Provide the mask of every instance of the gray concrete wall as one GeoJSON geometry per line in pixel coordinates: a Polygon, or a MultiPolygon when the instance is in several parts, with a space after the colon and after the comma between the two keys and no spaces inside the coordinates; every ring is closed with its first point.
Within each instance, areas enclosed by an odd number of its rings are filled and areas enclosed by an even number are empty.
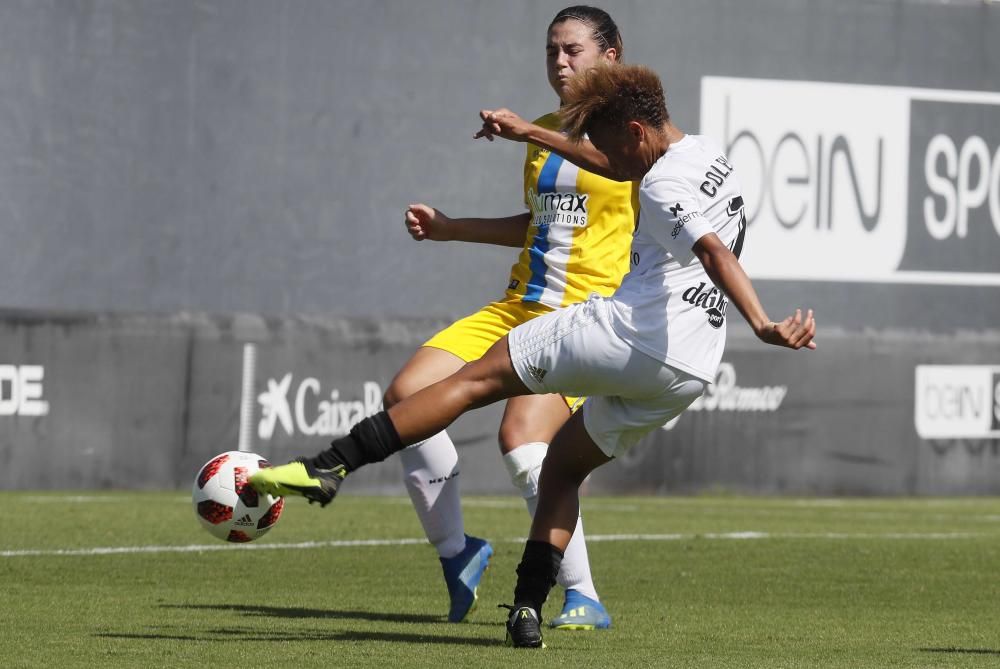
{"type": "Polygon", "coordinates": [[[998,494],[1000,485],[1000,365],[970,365],[974,361],[1000,361],[1000,337],[965,336],[955,337],[827,333],[815,355],[764,348],[754,340],[735,337],[727,351],[716,384],[674,423],[652,434],[613,466],[595,474],[590,490],[673,493],[712,490],[781,494],[882,495],[998,494]],[[917,368],[930,373],[918,380],[917,368]]]}
{"type": "MultiPolygon", "coordinates": [[[[186,488],[202,464],[217,453],[236,448],[239,427],[244,343],[256,346],[257,362],[251,394],[250,448],[275,462],[319,450],[363,416],[377,411],[382,391],[407,356],[443,322],[424,320],[262,319],[257,317],[26,317],[8,313],[0,322],[0,350],[18,365],[0,364],[0,489],[61,488],[186,488]]],[[[1000,336],[959,336],[856,334],[828,331],[817,353],[777,351],[737,334],[727,351],[716,385],[674,423],[649,436],[622,459],[594,474],[589,490],[604,492],[691,492],[713,488],[751,492],[894,495],[1000,493],[1000,363],[1000,336]],[[931,365],[929,378],[918,381],[918,366],[931,365]]],[[[492,406],[464,416],[450,432],[459,449],[463,490],[473,492],[506,492],[510,487],[495,444],[501,406],[492,406]]],[[[350,489],[363,492],[403,492],[397,459],[352,474],[350,489]]]]}
{"type": "MultiPolygon", "coordinates": [[[[544,78],[543,47],[546,25],[563,2],[354,1],[25,1],[0,4],[0,230],[0,305],[15,308],[97,311],[192,311],[387,317],[460,316],[501,294],[513,255],[508,249],[411,242],[401,229],[401,211],[410,201],[423,200],[456,214],[506,215],[520,211],[521,146],[472,141],[478,109],[505,104],[528,116],[552,111],[556,101],[544,78]]],[[[974,2],[775,0],[617,2],[608,5],[624,32],[627,60],[650,64],[664,77],[673,114],[681,128],[698,129],[702,77],[725,76],[981,91],[1000,91],[1000,7],[974,2]]],[[[989,288],[817,283],[804,290],[794,282],[775,280],[760,286],[768,301],[780,305],[809,298],[829,324],[852,328],[910,327],[941,331],[957,319],[972,328],[998,326],[1000,302],[989,288]]],[[[984,247],[1000,258],[1000,235],[991,236],[984,247]]]]}
{"type": "MultiPolygon", "coordinates": [[[[514,254],[510,249],[412,242],[401,227],[404,205],[420,199],[454,214],[507,215],[520,211],[522,146],[472,141],[479,108],[506,105],[529,117],[551,111],[557,103],[544,78],[544,28],[563,2],[422,2],[25,0],[0,3],[0,309],[0,420],[0,488],[182,487],[205,459],[236,444],[242,344],[255,341],[259,355],[257,395],[284,396],[290,413],[301,390],[305,421],[255,418],[257,449],[277,461],[325,439],[317,420],[332,431],[374,385],[384,388],[398,367],[433,329],[501,295],[514,254]]],[[[693,491],[715,486],[751,491],[891,494],[996,492],[1000,429],[979,425],[997,391],[984,381],[1000,361],[1000,216],[991,210],[1000,192],[1000,6],[976,2],[774,0],[628,1],[607,6],[624,32],[626,60],[649,64],[663,76],[673,118],[683,130],[711,132],[727,142],[758,212],[750,224],[745,261],[770,312],[803,304],[817,308],[822,350],[812,355],[762,351],[736,322],[720,388],[784,388],[783,402],[772,411],[715,410],[711,399],[592,480],[593,490],[693,491]],[[916,370],[922,365],[974,365],[979,370],[935,371],[918,384],[916,370]],[[786,213],[801,204],[805,223],[784,225],[771,199],[786,213]],[[918,397],[940,399],[945,407],[918,408],[918,397]],[[803,139],[797,150],[779,139],[790,132],[803,139]],[[760,164],[744,138],[760,139],[760,164]]],[[[493,440],[499,414],[494,407],[457,426],[466,490],[507,490],[493,440]]],[[[400,490],[394,462],[352,477],[352,486],[371,491],[400,490]]]]}
{"type": "MultiPolygon", "coordinates": [[[[244,373],[243,349],[250,342],[257,350],[257,364],[249,400],[253,411],[249,422],[250,448],[277,463],[325,448],[331,438],[345,434],[353,423],[379,409],[384,388],[415,348],[446,322],[431,320],[264,319],[254,316],[49,316],[9,312],[0,316],[0,478],[0,489],[187,488],[201,465],[217,453],[237,449],[244,373]]],[[[496,406],[475,411],[457,422],[451,434],[463,454],[463,476],[472,491],[506,490],[495,434],[503,408],[496,406]]],[[[365,469],[350,478],[352,488],[369,492],[403,491],[397,459],[365,469]]]]}

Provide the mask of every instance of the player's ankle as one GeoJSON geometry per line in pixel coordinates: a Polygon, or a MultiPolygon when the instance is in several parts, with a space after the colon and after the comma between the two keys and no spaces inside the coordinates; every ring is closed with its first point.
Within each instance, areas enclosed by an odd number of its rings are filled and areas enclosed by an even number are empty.
{"type": "Polygon", "coordinates": [[[517,570],[518,578],[514,593],[515,606],[531,606],[540,617],[542,607],[551,589],[555,584],[560,565],[564,554],[554,546],[544,541],[527,540],[522,558],[517,570]]]}
{"type": "Polygon", "coordinates": [[[309,464],[322,469],[332,469],[339,465],[343,465],[349,473],[365,465],[383,461],[388,457],[405,448],[387,412],[383,411],[359,421],[351,430],[349,434],[333,441],[328,449],[307,460],[309,464]]]}

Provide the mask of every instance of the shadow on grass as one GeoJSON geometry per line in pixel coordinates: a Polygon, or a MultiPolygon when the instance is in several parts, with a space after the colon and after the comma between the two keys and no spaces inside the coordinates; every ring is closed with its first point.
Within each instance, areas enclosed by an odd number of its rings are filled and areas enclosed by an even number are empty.
{"type": "Polygon", "coordinates": [[[393,613],[353,610],[320,609],[296,607],[283,607],[237,604],[165,604],[160,607],[180,609],[228,611],[239,613],[246,616],[288,618],[309,618],[359,620],[375,622],[415,623],[421,624],[446,622],[445,616],[407,613],[393,613]]]}
{"type": "Polygon", "coordinates": [[[241,630],[227,629],[207,630],[200,636],[170,632],[124,633],[103,632],[93,635],[100,638],[146,640],[157,640],[203,642],[215,643],[227,640],[246,642],[345,641],[378,642],[424,644],[443,644],[473,646],[498,646],[503,644],[503,639],[481,639],[443,635],[413,634],[390,632],[366,632],[354,631],[327,633],[306,631],[270,632],[248,629],[241,630]]]}
{"type": "Polygon", "coordinates": [[[1000,656],[1000,650],[996,649],[947,647],[948,648],[919,648],[918,650],[922,652],[933,653],[947,653],[962,654],[985,655],[993,655],[1000,656]]]}

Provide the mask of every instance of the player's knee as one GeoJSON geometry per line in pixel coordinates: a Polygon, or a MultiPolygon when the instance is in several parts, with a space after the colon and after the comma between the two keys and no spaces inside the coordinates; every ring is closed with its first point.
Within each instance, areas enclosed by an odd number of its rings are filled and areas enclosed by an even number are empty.
{"type": "Polygon", "coordinates": [[[593,469],[583,465],[577,459],[566,459],[562,453],[554,452],[551,447],[546,453],[542,466],[539,479],[541,485],[541,481],[549,481],[550,485],[556,484],[562,487],[573,487],[578,489],[593,469]]]}
{"type": "Polygon", "coordinates": [[[535,442],[531,443],[523,443],[513,450],[506,452],[503,459],[513,485],[519,490],[526,499],[536,496],[538,492],[538,481],[541,468],[548,446],[545,442],[535,442]]]}
{"type": "Polygon", "coordinates": [[[404,377],[397,376],[390,384],[383,395],[383,403],[385,410],[397,404],[416,392],[419,388],[415,386],[404,377]]]}
{"type": "Polygon", "coordinates": [[[534,441],[528,431],[527,426],[520,421],[505,419],[501,424],[498,434],[498,443],[502,454],[506,454],[511,452],[522,445],[534,441]]]}

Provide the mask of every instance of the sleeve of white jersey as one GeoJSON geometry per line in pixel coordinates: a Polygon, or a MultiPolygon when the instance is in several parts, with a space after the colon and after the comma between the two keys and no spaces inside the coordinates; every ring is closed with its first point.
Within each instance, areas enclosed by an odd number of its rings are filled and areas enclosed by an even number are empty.
{"type": "Polygon", "coordinates": [[[643,184],[640,190],[641,224],[645,231],[652,236],[681,264],[688,264],[694,256],[692,247],[703,236],[714,231],[711,225],[700,209],[699,200],[691,184],[681,178],[662,177],[643,184]]]}

